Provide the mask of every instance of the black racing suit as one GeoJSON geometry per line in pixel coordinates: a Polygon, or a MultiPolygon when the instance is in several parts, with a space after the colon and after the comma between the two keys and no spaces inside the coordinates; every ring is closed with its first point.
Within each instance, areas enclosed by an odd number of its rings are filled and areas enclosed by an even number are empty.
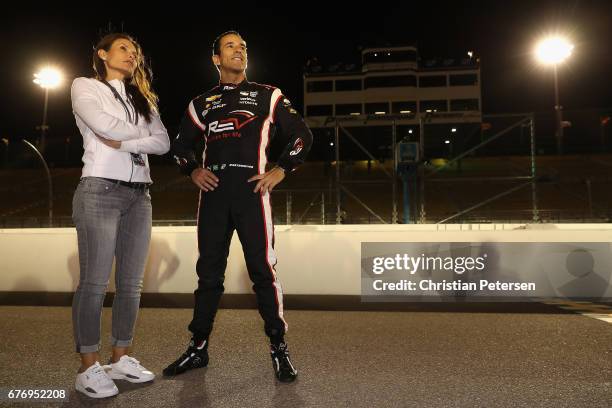
{"type": "Polygon", "coordinates": [[[195,291],[194,317],[188,328],[197,340],[209,337],[224,285],[224,275],[233,231],[237,230],[243,248],[247,269],[255,291],[266,334],[271,337],[283,335],[288,328],[283,316],[282,287],[275,274],[274,233],[269,193],[253,193],[257,181],[247,182],[250,177],[266,172],[267,154],[272,127],[276,126],[281,135],[289,140],[277,164],[288,174],[303,162],[312,144],[312,134],[300,116],[277,88],[245,81],[239,84],[221,84],[191,101],[182,121],[178,135],[172,144],[172,152],[183,173],[189,176],[195,168],[203,166],[213,172],[219,179],[219,185],[212,191],[200,191],[197,228],[199,256],[197,263],[198,287],[195,291]],[[204,142],[202,165],[195,159],[196,144],[204,142]]]}

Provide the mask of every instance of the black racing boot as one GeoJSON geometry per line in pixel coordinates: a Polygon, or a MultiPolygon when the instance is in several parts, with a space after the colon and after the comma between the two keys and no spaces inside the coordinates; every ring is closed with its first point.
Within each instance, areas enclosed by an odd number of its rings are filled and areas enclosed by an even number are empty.
{"type": "Polygon", "coordinates": [[[163,376],[173,376],[181,374],[189,370],[197,368],[206,367],[209,361],[208,351],[208,340],[202,340],[197,342],[192,338],[186,351],[175,361],[163,370],[163,376]]]}
{"type": "Polygon", "coordinates": [[[297,371],[291,363],[286,342],[282,342],[277,345],[271,344],[270,348],[271,356],[276,377],[280,382],[293,382],[297,376],[297,371]]]}

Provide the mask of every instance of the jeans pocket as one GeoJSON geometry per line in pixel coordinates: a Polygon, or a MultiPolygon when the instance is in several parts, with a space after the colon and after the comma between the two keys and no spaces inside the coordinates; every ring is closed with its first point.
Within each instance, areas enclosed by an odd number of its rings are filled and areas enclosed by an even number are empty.
{"type": "Polygon", "coordinates": [[[104,195],[112,192],[117,188],[118,184],[112,181],[99,178],[88,177],[85,181],[84,192],[97,195],[104,195]]]}

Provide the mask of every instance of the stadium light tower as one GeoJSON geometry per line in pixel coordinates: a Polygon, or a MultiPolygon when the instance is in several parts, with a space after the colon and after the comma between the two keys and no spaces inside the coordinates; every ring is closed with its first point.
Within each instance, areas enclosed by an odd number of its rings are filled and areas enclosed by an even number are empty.
{"type": "Polygon", "coordinates": [[[46,67],[41,69],[38,73],[35,73],[33,82],[37,84],[43,88],[45,92],[43,115],[43,121],[40,127],[41,134],[40,141],[40,150],[44,152],[46,141],[46,133],[48,129],[47,121],[48,99],[48,95],[49,89],[54,89],[60,86],[63,81],[63,75],[58,69],[51,67],[46,67]]]}
{"type": "Polygon", "coordinates": [[[535,53],[538,60],[545,65],[552,65],[554,74],[555,101],[556,123],[556,134],[557,150],[558,154],[562,154],[563,132],[562,107],[559,102],[559,94],[557,66],[565,61],[572,53],[574,46],[566,38],[558,37],[551,37],[541,40],[537,45],[535,49],[535,53]]]}

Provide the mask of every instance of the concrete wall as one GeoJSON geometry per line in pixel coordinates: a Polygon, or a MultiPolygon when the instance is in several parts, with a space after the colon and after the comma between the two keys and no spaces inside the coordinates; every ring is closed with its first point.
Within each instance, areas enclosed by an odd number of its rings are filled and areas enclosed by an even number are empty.
{"type": "MultiPolygon", "coordinates": [[[[612,242],[612,224],[565,224],[517,225],[485,224],[437,225],[426,224],[422,225],[376,225],[276,226],[277,273],[286,294],[360,295],[361,242],[612,242]]],[[[72,292],[78,281],[79,271],[76,232],[73,228],[57,229],[12,229],[0,230],[0,292],[13,291],[72,292]]],[[[195,265],[197,254],[195,227],[155,227],[145,274],[143,291],[151,293],[192,293],[196,285],[195,265]]],[[[231,246],[226,275],[226,293],[251,293],[251,288],[238,239],[235,235],[231,246]]],[[[115,291],[112,281],[108,290],[115,291]]]]}

